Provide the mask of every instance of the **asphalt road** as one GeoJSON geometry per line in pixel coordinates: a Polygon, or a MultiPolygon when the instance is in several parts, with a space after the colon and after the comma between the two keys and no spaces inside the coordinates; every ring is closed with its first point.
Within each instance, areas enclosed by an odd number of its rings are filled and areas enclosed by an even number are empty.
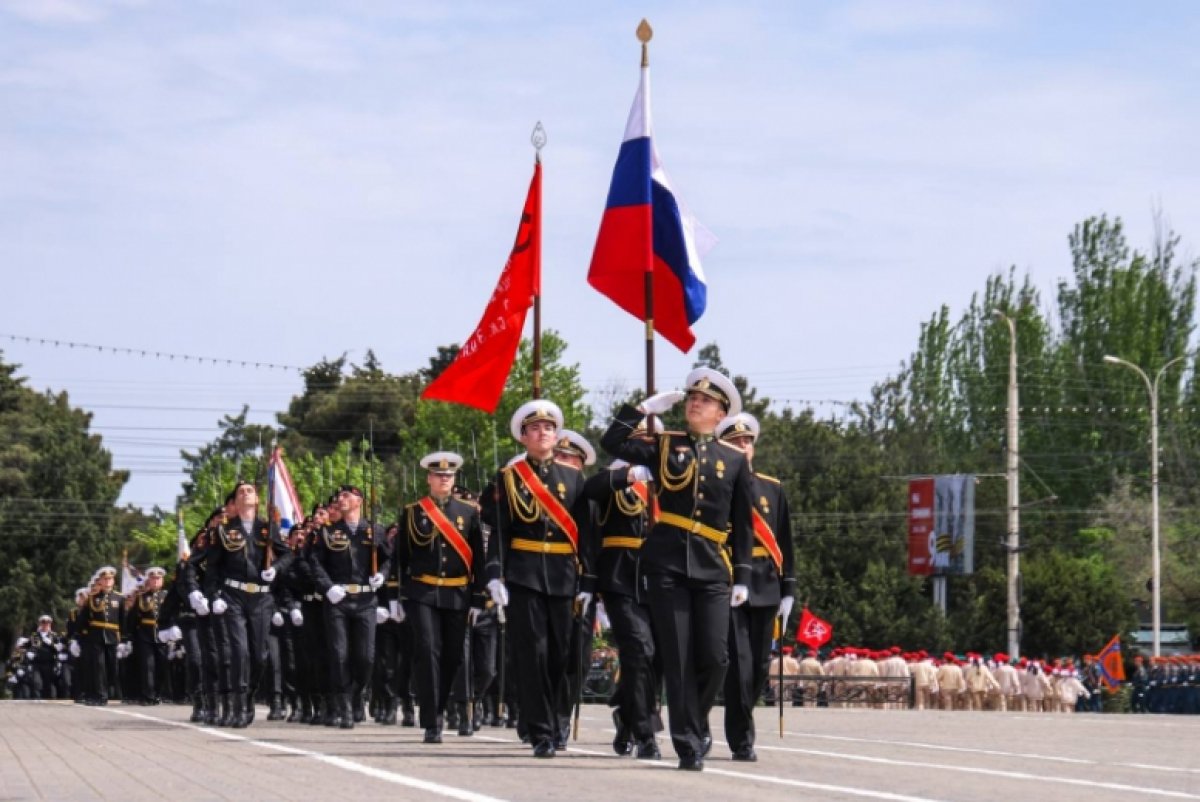
{"type": "MultiPolygon", "coordinates": [[[[0,800],[239,800],[315,800],[319,802],[377,799],[547,800],[726,799],[1054,800],[1200,799],[1200,717],[785,709],[784,738],[779,736],[777,711],[759,709],[758,763],[734,763],[719,739],[703,773],[680,772],[664,733],[664,759],[655,763],[614,756],[607,707],[586,706],[579,740],[552,760],[534,760],[512,730],[485,728],[470,739],[448,734],[443,745],[422,745],[419,730],[363,723],[351,731],[265,721],[261,706],[254,726],[240,731],[189,725],[190,708],[176,706],[88,708],[68,703],[0,702],[0,800]]],[[[713,733],[721,737],[721,709],[713,713],[713,733]]]]}

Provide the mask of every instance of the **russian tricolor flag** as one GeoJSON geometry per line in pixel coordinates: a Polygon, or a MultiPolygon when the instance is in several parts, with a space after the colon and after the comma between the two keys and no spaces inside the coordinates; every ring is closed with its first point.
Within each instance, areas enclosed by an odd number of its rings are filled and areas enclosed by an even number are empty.
{"type": "Polygon", "coordinates": [[[269,461],[269,476],[268,474],[270,500],[274,508],[268,512],[273,520],[278,520],[281,533],[286,536],[290,529],[303,521],[304,513],[295,487],[283,457],[282,447],[276,446],[269,461]]]}
{"type": "Polygon", "coordinates": [[[645,273],[653,272],[653,307],[651,316],[656,331],[682,351],[688,352],[696,341],[690,327],[705,312],[707,287],[699,258],[715,244],[715,237],[696,220],[673,189],[653,143],[650,104],[649,68],[642,66],[641,81],[629,117],[614,172],[588,276],[589,284],[636,318],[646,320],[645,273]]]}

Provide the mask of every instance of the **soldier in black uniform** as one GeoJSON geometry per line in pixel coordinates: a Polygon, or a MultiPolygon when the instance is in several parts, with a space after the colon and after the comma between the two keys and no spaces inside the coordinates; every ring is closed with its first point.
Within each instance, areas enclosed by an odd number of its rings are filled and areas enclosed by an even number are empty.
{"type": "Polygon", "coordinates": [[[53,619],[48,615],[41,615],[38,620],[37,628],[29,637],[25,661],[34,676],[38,699],[56,699],[65,697],[66,689],[61,679],[62,672],[61,667],[67,659],[64,642],[60,635],[53,630],[53,619]]]}
{"type": "Polygon", "coordinates": [[[306,694],[312,711],[307,718],[302,715],[301,721],[314,726],[335,724],[335,706],[330,688],[330,668],[324,610],[324,596],[318,588],[311,560],[312,551],[324,536],[331,521],[331,512],[336,514],[336,495],[323,506],[316,507],[307,526],[308,532],[299,553],[301,557],[294,562],[291,574],[300,602],[300,657],[302,684],[307,690],[302,692],[302,700],[306,694]]]}
{"type": "MultiPolygon", "coordinates": [[[[419,464],[428,471],[429,495],[405,507],[395,543],[398,578],[405,616],[412,627],[414,642],[414,674],[417,690],[420,724],[424,730],[424,743],[442,742],[443,713],[451,693],[454,677],[462,662],[468,612],[472,607],[472,579],[483,574],[485,557],[477,507],[452,497],[455,476],[464,459],[453,452],[435,452],[424,457],[419,464]]],[[[476,608],[483,605],[481,582],[476,583],[476,608]]]]}
{"type": "Polygon", "coordinates": [[[255,486],[248,482],[241,482],[233,489],[237,515],[217,528],[216,538],[209,545],[205,578],[205,595],[212,600],[212,614],[222,617],[230,660],[230,727],[243,728],[254,722],[254,698],[268,658],[267,636],[274,605],[270,596],[271,584],[279,571],[286,571],[293,557],[275,526],[257,517],[258,496],[255,486]]]}
{"type": "Polygon", "coordinates": [[[185,550],[180,556],[174,576],[166,588],[166,596],[159,611],[160,628],[164,626],[168,628],[167,643],[182,641],[183,667],[182,685],[193,706],[190,722],[199,723],[205,721],[206,711],[203,679],[203,652],[197,614],[188,602],[186,581],[187,561],[191,552],[185,550]]]}
{"type": "Polygon", "coordinates": [[[120,687],[118,671],[118,660],[128,654],[129,644],[123,640],[123,634],[128,631],[125,621],[125,610],[124,597],[113,589],[117,569],[107,565],[97,572],[93,589],[82,610],[81,630],[85,632],[83,644],[83,658],[87,665],[87,674],[89,683],[85,703],[93,705],[106,705],[111,693],[120,687]]]}
{"type": "Polygon", "coordinates": [[[620,755],[627,755],[632,747],[640,759],[658,759],[661,755],[655,736],[654,723],[659,679],[655,667],[655,647],[650,612],[640,585],[639,557],[644,538],[653,522],[654,500],[647,481],[652,474],[643,466],[633,468],[623,460],[614,460],[609,469],[589,478],[584,490],[598,507],[597,532],[601,542],[597,558],[597,587],[604,604],[620,659],[619,676],[612,700],[614,722],[617,732],[612,748],[620,755]]]}
{"type": "MultiPolygon", "coordinates": [[[[756,760],[753,710],[766,685],[776,620],[781,618],[784,630],[794,602],[794,557],[788,503],[779,480],[756,471],[753,475],[753,513],[754,541],[749,602],[731,610],[729,643],[730,663],[725,682],[724,697],[725,733],[735,761],[752,762],[756,760]]],[[[743,411],[722,421],[717,431],[721,439],[743,450],[752,464],[760,429],[758,420],[743,411]]]]}
{"type": "Polygon", "coordinates": [[[127,615],[137,680],[137,691],[140,703],[144,705],[160,704],[159,687],[166,670],[165,641],[159,638],[159,613],[167,594],[163,587],[165,570],[159,567],[148,568],[142,586],[127,598],[127,615]]]}
{"type": "Polygon", "coordinates": [[[666,682],[672,739],[683,770],[703,770],[703,758],[712,746],[707,717],[725,677],[728,660],[729,610],[746,602],[752,569],[752,472],[743,451],[713,438],[717,425],[725,416],[740,412],[740,394],[726,377],[710,368],[696,368],[687,377],[686,392],[674,390],[648,397],[637,409],[625,404],[602,438],[601,445],[609,454],[650,468],[656,485],[661,514],[639,551],[666,682]],[[653,436],[639,436],[637,426],[646,415],[662,414],[686,397],[687,432],[666,432],[653,436]]]}
{"type": "Polygon", "coordinates": [[[363,492],[357,486],[345,485],[338,492],[340,520],[321,531],[312,548],[309,557],[317,590],[325,597],[324,612],[330,661],[330,680],[337,726],[348,729],[365,719],[362,694],[369,686],[374,659],[375,629],[378,622],[387,618],[388,610],[379,606],[375,593],[384,583],[390,560],[384,527],[361,519],[363,492]]]}
{"type": "Polygon", "coordinates": [[[220,618],[211,615],[211,608],[205,592],[209,551],[219,543],[218,533],[226,520],[226,513],[232,507],[233,493],[226,498],[226,506],[216,508],[210,515],[204,527],[193,537],[181,580],[185,596],[196,615],[197,635],[201,650],[202,660],[201,682],[204,695],[203,723],[210,725],[229,726],[233,716],[230,704],[229,665],[224,626],[220,618]]]}
{"type": "Polygon", "coordinates": [[[526,447],[526,455],[503,469],[495,482],[499,493],[488,546],[487,587],[493,601],[507,608],[508,629],[517,668],[521,722],[531,742],[535,757],[548,758],[566,747],[566,733],[561,730],[557,710],[570,653],[573,614],[585,614],[592,599],[594,579],[588,570],[591,541],[589,508],[581,472],[553,461],[553,450],[563,419],[561,410],[552,402],[540,400],[526,403],[517,410],[510,422],[511,433],[526,447]]]}

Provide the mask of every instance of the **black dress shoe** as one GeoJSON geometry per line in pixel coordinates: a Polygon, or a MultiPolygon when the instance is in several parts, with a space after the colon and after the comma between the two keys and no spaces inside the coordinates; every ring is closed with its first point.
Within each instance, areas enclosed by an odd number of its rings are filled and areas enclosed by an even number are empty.
{"type": "Polygon", "coordinates": [[[566,751],[568,748],[568,736],[564,733],[560,733],[554,738],[553,743],[554,749],[558,751],[566,751]]]}
{"type": "Polygon", "coordinates": [[[757,755],[752,746],[746,746],[733,751],[732,756],[732,760],[738,762],[757,762],[757,755]]]}
{"type": "Polygon", "coordinates": [[[556,750],[553,741],[549,739],[542,739],[535,744],[533,751],[533,756],[537,758],[551,758],[555,757],[556,750]]]}
{"type": "Polygon", "coordinates": [[[638,743],[636,749],[636,758],[640,760],[657,760],[661,758],[661,753],[659,747],[655,738],[652,737],[638,743]]]}
{"type": "Polygon", "coordinates": [[[713,743],[712,738],[710,734],[707,734],[702,737],[700,757],[707,757],[711,751],[713,743]]]}
{"type": "Polygon", "coordinates": [[[680,758],[678,769],[689,771],[702,771],[704,767],[703,758],[699,755],[692,755],[680,758]]]}
{"type": "Polygon", "coordinates": [[[443,742],[441,734],[437,727],[425,728],[423,742],[427,744],[439,744],[443,742]]]}

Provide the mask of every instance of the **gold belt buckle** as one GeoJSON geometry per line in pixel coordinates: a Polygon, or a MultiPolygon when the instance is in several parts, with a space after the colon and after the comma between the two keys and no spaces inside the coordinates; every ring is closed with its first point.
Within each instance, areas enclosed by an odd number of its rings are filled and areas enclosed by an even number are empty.
{"type": "Polygon", "coordinates": [[[255,583],[244,583],[243,587],[245,591],[252,593],[257,593],[259,589],[259,585],[255,583]]]}

